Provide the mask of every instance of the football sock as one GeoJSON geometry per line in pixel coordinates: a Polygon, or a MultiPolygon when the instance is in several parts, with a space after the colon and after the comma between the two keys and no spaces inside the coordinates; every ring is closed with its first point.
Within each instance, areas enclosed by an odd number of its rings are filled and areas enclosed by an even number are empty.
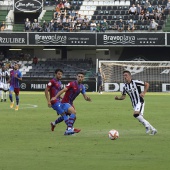
{"type": "Polygon", "coordinates": [[[56,118],[55,124],[57,124],[63,121],[64,119],[63,115],[62,117],[61,115],[57,120],[56,118]]]}
{"type": "Polygon", "coordinates": [[[66,126],[68,123],[68,117],[65,113],[62,117],[63,117],[63,121],[64,119],[66,126]]]}
{"type": "Polygon", "coordinates": [[[138,119],[140,123],[141,122],[145,127],[149,127],[150,125],[148,121],[143,118],[144,117],[140,115],[135,118],[138,119]]]}
{"type": "Polygon", "coordinates": [[[72,129],[74,123],[76,118],[76,115],[75,114],[71,114],[68,120],[68,130],[71,129],[72,129]]]}
{"type": "Polygon", "coordinates": [[[4,99],[7,99],[7,92],[4,92],[4,99]]]}
{"type": "Polygon", "coordinates": [[[13,102],[13,99],[12,94],[9,94],[10,101],[13,102]]]}
{"type": "Polygon", "coordinates": [[[20,104],[19,103],[19,96],[16,96],[16,105],[20,104]]]}

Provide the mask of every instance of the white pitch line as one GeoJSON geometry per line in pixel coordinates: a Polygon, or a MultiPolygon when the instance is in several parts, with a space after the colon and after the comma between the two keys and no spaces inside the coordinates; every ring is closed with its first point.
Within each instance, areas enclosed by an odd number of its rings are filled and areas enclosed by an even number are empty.
{"type": "Polygon", "coordinates": [[[39,107],[37,106],[39,105],[27,104],[22,104],[20,105],[19,106],[19,110],[22,109],[31,109],[39,107]]]}

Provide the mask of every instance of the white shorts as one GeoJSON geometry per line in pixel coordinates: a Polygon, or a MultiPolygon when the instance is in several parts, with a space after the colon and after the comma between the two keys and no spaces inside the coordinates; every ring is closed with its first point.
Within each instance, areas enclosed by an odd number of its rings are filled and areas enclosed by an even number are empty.
{"type": "Polygon", "coordinates": [[[140,115],[143,115],[144,113],[144,109],[145,103],[140,103],[136,104],[136,105],[133,109],[135,110],[133,111],[139,112],[140,115]]]}
{"type": "Polygon", "coordinates": [[[3,89],[6,91],[10,90],[9,89],[9,84],[5,84],[4,82],[3,87],[3,89]]]}
{"type": "Polygon", "coordinates": [[[0,82],[0,89],[3,89],[4,88],[3,84],[5,83],[0,82]]]}
{"type": "Polygon", "coordinates": [[[0,82],[0,89],[7,91],[9,90],[9,84],[6,84],[2,82],[0,82]]]}

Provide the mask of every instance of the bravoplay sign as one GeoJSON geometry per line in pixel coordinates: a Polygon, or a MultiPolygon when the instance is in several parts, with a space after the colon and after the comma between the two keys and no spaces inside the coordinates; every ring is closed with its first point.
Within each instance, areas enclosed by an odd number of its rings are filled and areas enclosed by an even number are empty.
{"type": "Polygon", "coordinates": [[[16,46],[19,45],[27,45],[27,33],[0,33],[0,46],[4,46],[7,45],[5,46],[12,45],[16,46]]]}
{"type": "Polygon", "coordinates": [[[147,46],[152,45],[165,45],[165,34],[163,33],[132,33],[121,33],[117,34],[111,33],[104,33],[100,34],[101,33],[97,34],[97,45],[104,45],[108,46],[117,45],[132,45],[136,46],[137,45],[147,46]]]}
{"type": "Polygon", "coordinates": [[[15,0],[14,9],[15,12],[32,12],[41,11],[42,9],[42,0],[30,0],[32,1],[24,0],[15,0]]]}
{"type": "Polygon", "coordinates": [[[83,33],[40,33],[36,32],[38,33],[29,33],[29,44],[32,45],[72,45],[81,46],[96,45],[96,34],[88,33],[89,34],[83,33]]]}

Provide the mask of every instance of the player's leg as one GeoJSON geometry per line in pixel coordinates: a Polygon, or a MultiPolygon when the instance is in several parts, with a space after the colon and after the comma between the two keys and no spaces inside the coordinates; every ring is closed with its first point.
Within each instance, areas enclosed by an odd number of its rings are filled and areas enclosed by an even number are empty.
{"type": "Polygon", "coordinates": [[[68,121],[67,128],[67,130],[66,130],[64,135],[68,135],[76,133],[74,131],[74,130],[73,126],[75,122],[76,118],[76,112],[74,108],[69,104],[67,103],[63,103],[63,110],[68,113],[70,114],[68,121]]]}
{"type": "Polygon", "coordinates": [[[3,101],[3,84],[4,83],[0,82],[0,97],[2,103],[3,101]]]}
{"type": "Polygon", "coordinates": [[[8,84],[4,84],[4,94],[3,92],[4,96],[4,102],[8,101],[7,100],[7,93],[9,89],[8,86],[9,88],[8,84]]]}
{"type": "MultiPolygon", "coordinates": [[[[152,132],[155,131],[155,128],[145,119],[144,119],[143,115],[144,111],[144,107],[145,103],[139,103],[139,105],[138,103],[134,109],[134,116],[138,121],[144,125],[146,129],[146,133],[149,133],[151,129],[152,132]]],[[[156,130],[155,134],[158,132],[156,130]]]]}
{"type": "Polygon", "coordinates": [[[19,94],[19,90],[20,92],[19,88],[14,88],[15,95],[16,101],[16,105],[15,110],[18,111],[19,107],[19,100],[20,102],[19,94]]]}
{"type": "Polygon", "coordinates": [[[2,103],[3,101],[3,91],[4,90],[0,89],[0,97],[2,103]]]}
{"type": "MultiPolygon", "coordinates": [[[[55,124],[55,125],[60,123],[64,120],[63,116],[60,116],[59,118],[55,120],[56,121],[52,123],[55,124]]],[[[65,114],[68,116],[71,114],[67,113],[65,114]]],[[[74,105],[71,106],[75,109],[74,105]]]]}
{"type": "Polygon", "coordinates": [[[13,108],[14,104],[13,98],[12,93],[13,95],[14,90],[13,86],[10,86],[9,91],[9,98],[11,102],[10,107],[11,108],[13,108]]]}
{"type": "Polygon", "coordinates": [[[53,103],[52,107],[57,113],[57,114],[61,116],[56,120],[55,121],[50,123],[51,125],[51,129],[53,132],[55,127],[57,126],[55,125],[63,121],[64,119],[66,126],[68,122],[68,117],[65,113],[62,107],[61,108],[62,104],[59,102],[58,102],[54,104],[53,103]]]}
{"type": "Polygon", "coordinates": [[[4,102],[8,101],[7,100],[7,91],[9,90],[4,90],[3,94],[4,94],[3,98],[4,96],[4,102]]]}

